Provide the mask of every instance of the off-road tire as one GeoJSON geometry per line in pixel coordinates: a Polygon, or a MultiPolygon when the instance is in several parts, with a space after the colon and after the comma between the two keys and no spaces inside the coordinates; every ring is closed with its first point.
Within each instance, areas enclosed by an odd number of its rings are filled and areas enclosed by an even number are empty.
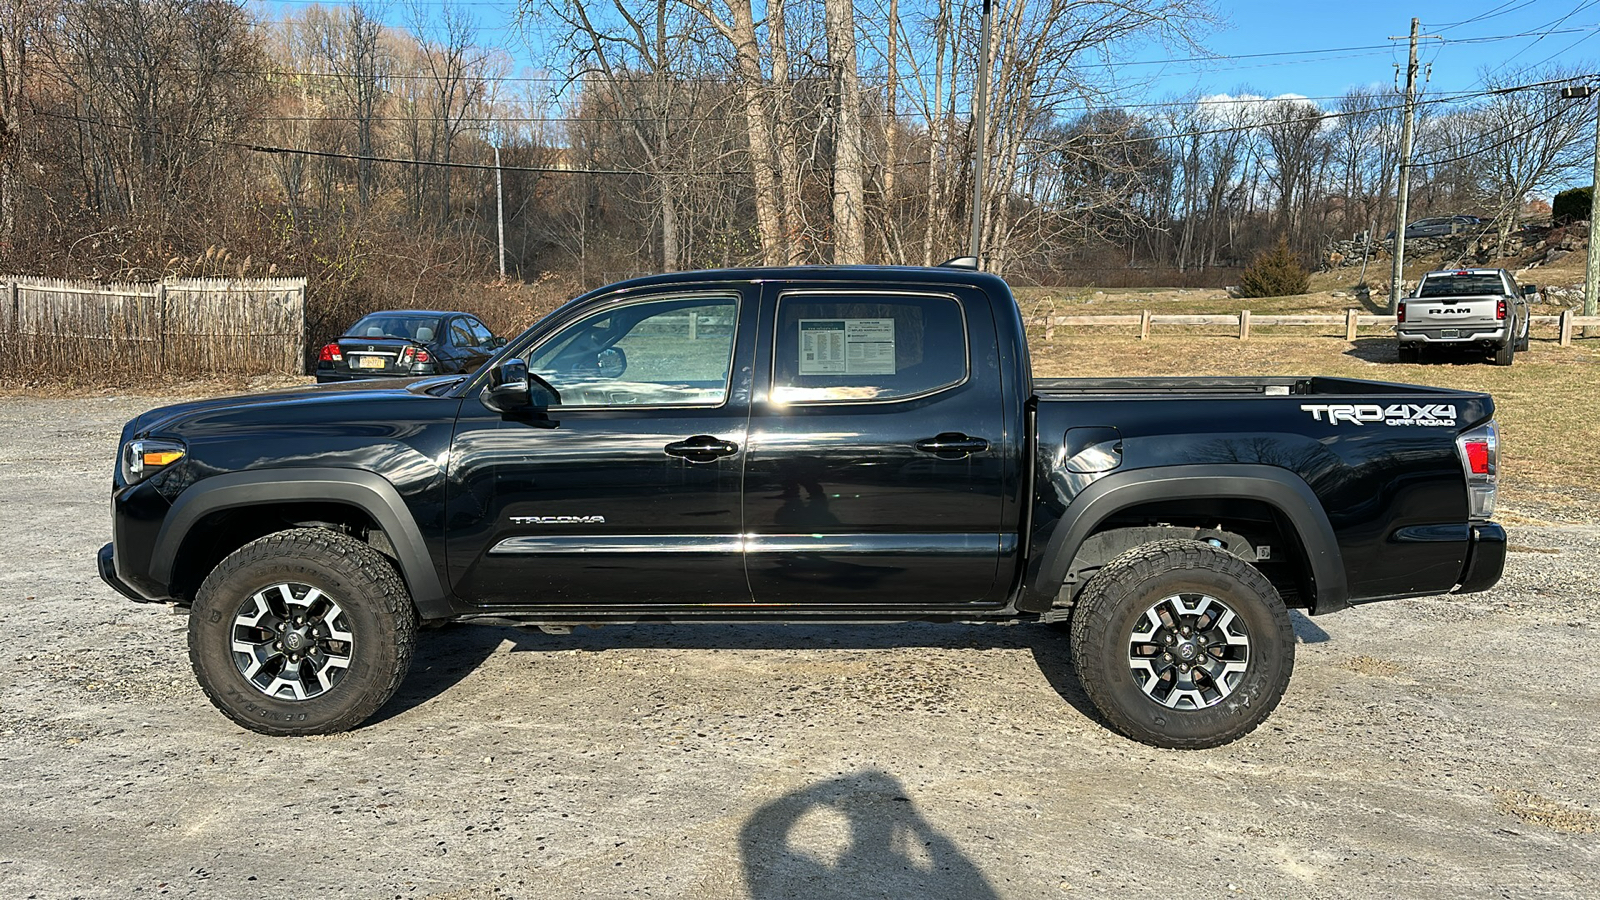
{"type": "Polygon", "coordinates": [[[1137,741],[1161,748],[1200,749],[1225,745],[1251,732],[1274,710],[1286,688],[1293,668],[1295,640],[1287,610],[1274,586],[1251,564],[1205,543],[1184,540],[1161,540],[1132,549],[1107,565],[1083,588],[1072,618],[1071,647],[1073,663],[1086,694],[1114,730],[1137,741]],[[1203,595],[1215,599],[1234,613],[1248,631],[1248,662],[1232,691],[1210,705],[1192,709],[1168,707],[1145,692],[1130,666],[1130,641],[1149,610],[1175,596],[1203,595]]]}
{"type": "Polygon", "coordinates": [[[352,729],[368,718],[393,696],[409,668],[417,635],[417,618],[409,593],[391,562],[371,546],[346,535],[320,528],[301,528],[274,533],[251,542],[224,559],[202,583],[190,613],[188,639],[191,664],[206,695],[221,712],[247,729],[276,737],[336,733],[352,729]],[[285,699],[269,695],[245,676],[231,647],[241,606],[256,595],[283,583],[310,586],[336,601],[342,612],[339,625],[351,635],[348,663],[332,686],[308,699],[285,699]]]}
{"type": "Polygon", "coordinates": [[[1514,337],[1508,337],[1506,342],[1494,350],[1492,359],[1495,366],[1509,366],[1513,365],[1516,349],[1516,341],[1514,337]]]}

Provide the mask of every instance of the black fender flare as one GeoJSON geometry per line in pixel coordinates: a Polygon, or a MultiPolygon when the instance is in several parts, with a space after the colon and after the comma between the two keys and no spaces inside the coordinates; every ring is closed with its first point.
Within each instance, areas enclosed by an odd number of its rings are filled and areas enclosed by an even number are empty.
{"type": "Polygon", "coordinates": [[[1313,584],[1312,611],[1320,614],[1349,606],[1348,582],[1337,538],[1320,500],[1302,478],[1290,471],[1272,466],[1245,464],[1171,466],[1114,473],[1095,481],[1068,504],[1043,550],[1034,591],[1053,597],[1059,590],[1081,545],[1107,518],[1124,509],[1153,501],[1183,499],[1248,499],[1264,502],[1282,514],[1295,530],[1307,560],[1313,584]]]}
{"type": "Polygon", "coordinates": [[[344,503],[362,510],[376,522],[392,543],[403,579],[422,618],[444,618],[454,612],[415,519],[392,483],[375,473],[356,469],[308,467],[240,471],[206,478],[185,489],[174,502],[156,537],[150,575],[162,584],[170,583],[179,551],[196,524],[211,513],[247,506],[300,501],[344,503]]]}

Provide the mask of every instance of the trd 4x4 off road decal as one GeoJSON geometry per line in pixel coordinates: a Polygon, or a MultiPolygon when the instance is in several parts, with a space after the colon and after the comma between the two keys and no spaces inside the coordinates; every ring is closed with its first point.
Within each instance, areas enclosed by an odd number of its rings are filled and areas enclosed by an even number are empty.
{"type": "Polygon", "coordinates": [[[605,518],[600,515],[579,515],[575,516],[566,515],[562,516],[510,516],[510,521],[516,524],[534,524],[538,525],[561,524],[605,524],[605,518]]]}
{"type": "Polygon", "coordinates": [[[1316,421],[1326,421],[1333,424],[1346,423],[1356,425],[1375,424],[1379,423],[1392,426],[1418,426],[1455,427],[1457,411],[1453,404],[1397,404],[1386,406],[1374,404],[1307,404],[1300,407],[1302,411],[1310,412],[1316,421]]]}

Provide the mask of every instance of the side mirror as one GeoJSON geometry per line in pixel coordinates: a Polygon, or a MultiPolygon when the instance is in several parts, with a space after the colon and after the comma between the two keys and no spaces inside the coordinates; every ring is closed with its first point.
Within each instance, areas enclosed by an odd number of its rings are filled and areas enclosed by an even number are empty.
{"type": "Polygon", "coordinates": [[[1535,295],[1538,293],[1538,289],[1536,285],[1523,285],[1522,290],[1524,297],[1530,297],[1535,295]]]}
{"type": "Polygon", "coordinates": [[[526,362],[520,358],[512,358],[501,363],[490,370],[487,384],[481,395],[482,402],[489,408],[503,414],[521,414],[541,412],[560,403],[560,393],[545,380],[529,372],[526,362]]]}
{"type": "Polygon", "coordinates": [[[508,342],[506,338],[492,335],[487,345],[489,349],[497,350],[506,346],[508,342]]]}

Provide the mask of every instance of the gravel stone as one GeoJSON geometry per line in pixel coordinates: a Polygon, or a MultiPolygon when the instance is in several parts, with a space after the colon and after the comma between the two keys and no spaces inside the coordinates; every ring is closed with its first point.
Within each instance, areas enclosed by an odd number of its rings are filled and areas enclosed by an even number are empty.
{"type": "Polygon", "coordinates": [[[1600,526],[1551,524],[1548,509],[1513,509],[1510,562],[1503,583],[1491,593],[1378,603],[1311,620],[1296,613],[1297,670],[1281,706],[1256,733],[1215,751],[1161,751],[1123,740],[1098,723],[1070,669],[1064,632],[1041,626],[619,626],[557,635],[490,625],[453,625],[421,633],[413,669],[394,700],[358,731],[321,738],[271,739],[239,729],[207,704],[188,667],[181,614],[127,602],[97,580],[93,553],[109,538],[108,490],[120,424],[158,400],[0,398],[4,520],[14,544],[0,565],[0,898],[192,897],[524,898],[644,896],[670,898],[954,898],[1074,896],[1580,898],[1600,897],[1600,742],[1596,741],[1600,526]]]}

